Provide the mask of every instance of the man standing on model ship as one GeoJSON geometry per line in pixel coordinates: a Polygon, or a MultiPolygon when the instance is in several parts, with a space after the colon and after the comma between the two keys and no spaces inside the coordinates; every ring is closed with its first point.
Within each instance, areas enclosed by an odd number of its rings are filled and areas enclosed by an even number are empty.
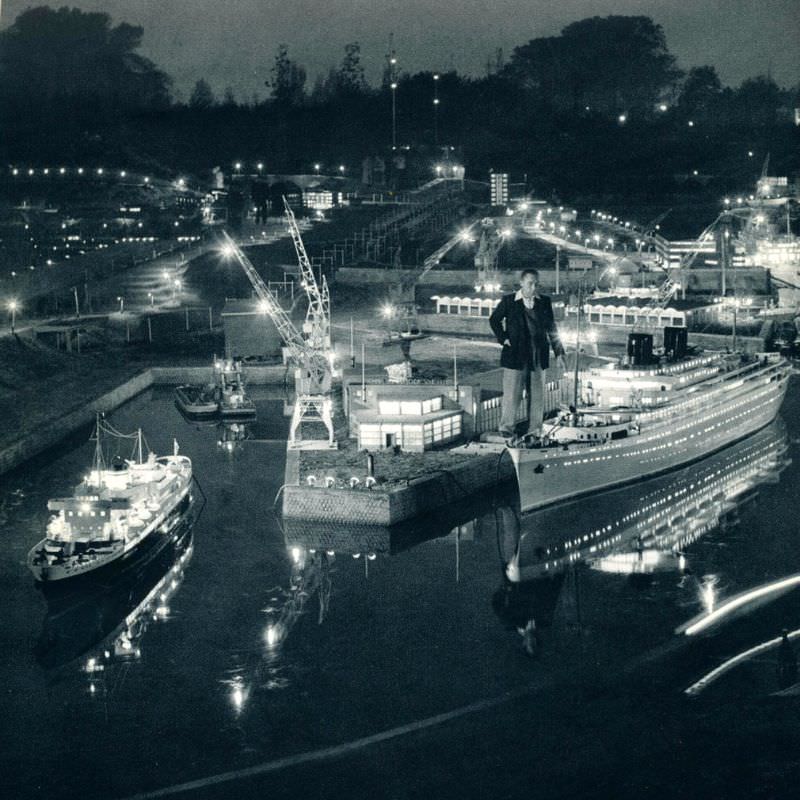
{"type": "Polygon", "coordinates": [[[493,332],[502,347],[501,362],[503,369],[503,396],[500,434],[508,438],[514,436],[523,386],[528,388],[528,435],[540,436],[544,413],[544,384],[546,371],[549,365],[549,350],[551,345],[560,369],[566,370],[564,352],[555,323],[550,297],[537,293],[538,270],[526,269],[521,274],[519,291],[505,295],[493,312],[489,320],[493,332]]]}

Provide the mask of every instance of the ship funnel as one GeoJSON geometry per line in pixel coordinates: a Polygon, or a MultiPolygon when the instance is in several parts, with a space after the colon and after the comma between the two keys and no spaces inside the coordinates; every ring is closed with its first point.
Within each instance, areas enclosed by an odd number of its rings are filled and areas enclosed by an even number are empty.
{"type": "Polygon", "coordinates": [[[648,333],[633,332],[628,334],[627,348],[627,352],[629,363],[633,366],[641,366],[648,365],[652,362],[653,350],[653,335],[648,333]]]}
{"type": "Polygon", "coordinates": [[[671,360],[678,360],[684,357],[687,352],[687,328],[674,326],[666,326],[663,331],[664,351],[665,356],[671,360]]]}

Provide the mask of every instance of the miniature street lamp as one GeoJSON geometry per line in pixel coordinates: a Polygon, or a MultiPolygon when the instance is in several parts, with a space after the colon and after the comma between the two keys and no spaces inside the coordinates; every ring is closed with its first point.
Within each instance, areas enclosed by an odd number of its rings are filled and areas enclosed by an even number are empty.
{"type": "Polygon", "coordinates": [[[122,314],[124,310],[124,297],[120,296],[117,296],[117,301],[119,304],[119,313],[122,314]]]}
{"type": "Polygon", "coordinates": [[[434,144],[438,146],[438,108],[440,104],[440,100],[438,94],[438,83],[441,76],[437,73],[433,75],[434,87],[434,97],[433,101],[434,111],[434,144]]]}
{"type": "Polygon", "coordinates": [[[19,305],[17,300],[13,299],[8,302],[8,308],[11,314],[11,332],[13,335],[15,331],[16,315],[19,305]]]}

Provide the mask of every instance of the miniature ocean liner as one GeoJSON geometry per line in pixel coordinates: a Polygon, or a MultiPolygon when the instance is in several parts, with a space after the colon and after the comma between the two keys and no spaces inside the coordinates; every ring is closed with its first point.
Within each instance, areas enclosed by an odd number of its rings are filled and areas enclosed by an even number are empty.
{"type": "Polygon", "coordinates": [[[191,502],[192,465],[190,459],[177,453],[177,442],[173,455],[157,457],[152,451],[144,458],[141,428],[136,434],[122,435],[98,417],[95,434],[96,444],[94,462],[89,473],[70,497],[53,499],[48,502],[48,509],[54,513],[47,524],[47,536],[28,552],[28,565],[37,580],[47,584],[73,579],[130,558],[151,536],[168,536],[191,502]],[[134,457],[130,459],[115,459],[110,468],[106,467],[102,444],[103,434],[135,440],[134,457]]]}
{"type": "Polygon", "coordinates": [[[696,540],[736,513],[737,507],[752,498],[762,484],[777,482],[781,473],[791,462],[786,428],[780,416],[765,428],[705,458],[661,476],[650,478],[635,485],[599,493],[588,503],[579,499],[520,517],[511,507],[500,508],[500,517],[509,541],[517,540],[521,543],[506,572],[511,580],[527,580],[562,570],[577,561],[587,561],[595,570],[629,574],[679,568],[682,552],[696,540]]]}
{"type": "MultiPolygon", "coordinates": [[[[738,353],[711,352],[685,355],[685,332],[682,344],[672,350],[673,359],[653,357],[651,334],[631,334],[634,352],[628,362],[590,368],[579,374],[580,402],[544,423],[541,440],[514,443],[507,449],[517,472],[521,509],[525,511],[667,471],[706,456],[766,426],[776,417],[786,391],[792,366],[778,354],[745,355],[738,353]]],[[[479,452],[499,448],[490,444],[477,444],[465,449],[479,452]]]]}

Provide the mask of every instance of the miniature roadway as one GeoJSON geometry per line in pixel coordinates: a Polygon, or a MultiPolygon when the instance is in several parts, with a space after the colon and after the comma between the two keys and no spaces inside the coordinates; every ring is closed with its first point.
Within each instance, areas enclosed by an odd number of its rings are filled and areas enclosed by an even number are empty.
{"type": "Polygon", "coordinates": [[[559,248],[590,256],[594,259],[610,264],[614,264],[624,258],[642,267],[645,262],[640,253],[629,251],[618,252],[591,248],[530,226],[523,228],[527,234],[559,248]]]}

